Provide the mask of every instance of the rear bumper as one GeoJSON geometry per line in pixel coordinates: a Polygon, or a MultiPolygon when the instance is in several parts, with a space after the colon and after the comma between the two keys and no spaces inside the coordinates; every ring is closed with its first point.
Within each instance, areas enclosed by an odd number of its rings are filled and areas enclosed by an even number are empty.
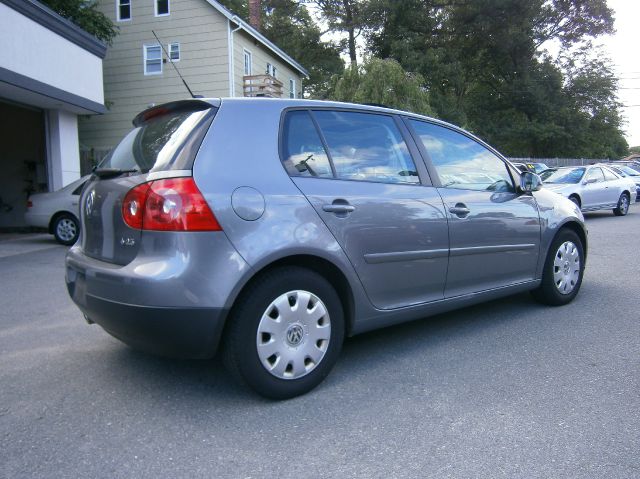
{"type": "Polygon", "coordinates": [[[78,243],[67,252],[65,278],[70,297],[89,320],[101,326],[106,332],[137,349],[161,355],[186,358],[209,358],[215,355],[238,281],[249,268],[221,232],[193,234],[169,234],[151,233],[144,237],[136,259],[125,265],[119,265],[92,258],[84,254],[78,243]]]}
{"type": "Polygon", "coordinates": [[[66,281],[69,293],[74,301],[89,320],[101,326],[106,332],[137,350],[143,351],[164,356],[199,359],[209,358],[214,355],[219,342],[227,311],[220,308],[180,308],[152,307],[122,303],[86,294],[82,295],[79,281],[66,281]]]}

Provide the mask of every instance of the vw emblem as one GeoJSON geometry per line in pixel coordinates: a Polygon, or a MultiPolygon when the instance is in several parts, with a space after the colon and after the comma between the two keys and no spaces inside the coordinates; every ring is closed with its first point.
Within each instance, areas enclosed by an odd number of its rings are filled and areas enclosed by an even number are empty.
{"type": "Polygon", "coordinates": [[[93,209],[95,201],[95,190],[92,190],[88,196],[87,197],[85,204],[85,210],[86,216],[91,216],[93,209]]]}
{"type": "Polygon", "coordinates": [[[299,324],[295,324],[290,326],[286,333],[287,342],[292,346],[296,346],[301,343],[304,336],[304,331],[303,327],[299,324]]]}

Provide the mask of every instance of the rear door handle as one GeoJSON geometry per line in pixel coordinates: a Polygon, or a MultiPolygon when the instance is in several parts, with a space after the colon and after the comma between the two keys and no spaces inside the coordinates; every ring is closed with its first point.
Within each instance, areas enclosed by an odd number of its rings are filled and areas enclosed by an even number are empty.
{"type": "Polygon", "coordinates": [[[467,216],[470,212],[470,210],[462,203],[458,203],[454,206],[449,208],[449,212],[461,218],[467,216]]]}

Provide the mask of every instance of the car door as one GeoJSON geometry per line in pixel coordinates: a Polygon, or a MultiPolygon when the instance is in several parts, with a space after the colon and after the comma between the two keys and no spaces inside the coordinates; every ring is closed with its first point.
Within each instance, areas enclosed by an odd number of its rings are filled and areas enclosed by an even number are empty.
{"type": "Polygon", "coordinates": [[[435,188],[431,186],[424,163],[415,163],[411,152],[418,154],[415,145],[407,141],[408,134],[402,122],[393,116],[358,111],[322,110],[289,110],[284,118],[281,151],[283,162],[293,181],[308,199],[351,261],[373,305],[381,309],[389,309],[443,299],[448,259],[448,229],[443,203],[435,188]]]}
{"type": "Polygon", "coordinates": [[[410,119],[408,123],[426,158],[431,176],[444,202],[449,223],[450,255],[445,297],[453,297],[534,280],[540,252],[540,222],[537,203],[531,194],[518,194],[509,167],[499,156],[474,139],[456,130],[429,122],[410,119]]]}
{"type": "Polygon", "coordinates": [[[608,201],[608,188],[601,168],[597,167],[590,167],[585,174],[582,183],[582,210],[597,209],[611,202],[612,201],[608,201]]]}
{"type": "Polygon", "coordinates": [[[604,182],[606,193],[606,204],[610,206],[615,205],[618,203],[620,196],[625,189],[625,180],[617,175],[606,167],[602,167],[602,171],[604,176],[604,182]]]}

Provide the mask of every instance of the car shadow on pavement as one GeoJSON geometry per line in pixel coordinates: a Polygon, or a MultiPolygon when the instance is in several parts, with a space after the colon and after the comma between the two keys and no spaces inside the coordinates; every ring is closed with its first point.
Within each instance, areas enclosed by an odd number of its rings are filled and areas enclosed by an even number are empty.
{"type": "MultiPolygon", "coordinates": [[[[532,316],[537,316],[539,308],[547,309],[531,300],[528,292],[455,311],[362,334],[346,340],[337,364],[333,371],[320,387],[303,397],[312,397],[318,394],[325,394],[334,387],[348,388],[354,376],[363,377],[375,382],[378,374],[388,366],[389,361],[410,362],[425,351],[448,348],[451,344],[464,343],[476,336],[481,340],[494,336],[492,331],[506,323],[517,321],[530,321],[532,316]],[[524,304],[527,314],[521,314],[524,304]]],[[[152,395],[160,394],[187,403],[189,408],[211,407],[212,403],[222,404],[232,401],[234,405],[250,407],[271,402],[236,384],[223,367],[220,355],[211,360],[183,360],[159,357],[136,351],[124,345],[118,344],[103,353],[102,365],[110,371],[121,371],[122,380],[138,386],[137,392],[146,391],[152,395]]],[[[122,393],[127,394],[128,385],[124,383],[122,393]]],[[[452,349],[460,348],[459,344],[452,349]]]]}

